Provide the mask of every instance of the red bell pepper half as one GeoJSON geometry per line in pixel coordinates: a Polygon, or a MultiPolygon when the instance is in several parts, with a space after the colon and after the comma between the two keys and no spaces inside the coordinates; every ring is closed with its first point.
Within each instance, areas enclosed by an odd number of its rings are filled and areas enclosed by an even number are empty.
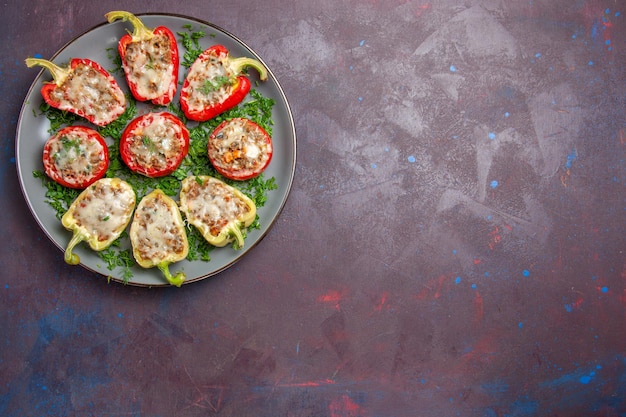
{"type": "Polygon", "coordinates": [[[214,168],[225,177],[234,180],[242,181],[254,178],[264,171],[271,161],[273,153],[273,147],[270,135],[260,126],[249,119],[241,118],[234,118],[223,122],[211,133],[208,142],[208,156],[214,168]]]}
{"type": "Polygon", "coordinates": [[[61,67],[47,60],[36,58],[26,58],[27,67],[41,66],[49,70],[53,78],[53,81],[45,83],[41,89],[43,100],[52,107],[76,114],[99,126],[105,126],[118,118],[126,110],[126,97],[115,79],[100,65],[96,62],[85,58],[72,58],[68,67],[61,67]]]}
{"type": "Polygon", "coordinates": [[[151,178],[166,176],[175,171],[188,153],[189,145],[189,131],[181,120],[172,114],[165,112],[152,112],[137,117],[131,121],[122,134],[120,141],[120,155],[125,164],[133,171],[151,178]]]}
{"type": "Polygon", "coordinates": [[[157,105],[166,105],[171,102],[176,92],[178,83],[179,57],[177,42],[174,34],[168,27],[160,26],[153,29],[147,28],[140,19],[131,13],[123,11],[112,11],[105,15],[109,22],[113,22],[119,19],[130,22],[134,28],[132,33],[128,33],[121,37],[118,43],[118,50],[128,85],[133,96],[139,101],[149,101],[157,105]]]}
{"type": "Polygon", "coordinates": [[[242,72],[247,66],[258,70],[260,81],[267,80],[267,71],[263,64],[257,60],[246,57],[232,58],[224,45],[214,45],[201,53],[191,66],[181,89],[180,102],[181,108],[188,119],[196,121],[206,121],[236,106],[244,100],[251,87],[250,81],[242,72]]]}
{"type": "Polygon", "coordinates": [[[107,144],[104,139],[96,130],[83,126],[69,126],[60,130],[45,143],[43,151],[43,160],[44,170],[48,177],[65,187],[76,189],[84,189],[104,176],[109,166],[109,157],[107,144]]]}

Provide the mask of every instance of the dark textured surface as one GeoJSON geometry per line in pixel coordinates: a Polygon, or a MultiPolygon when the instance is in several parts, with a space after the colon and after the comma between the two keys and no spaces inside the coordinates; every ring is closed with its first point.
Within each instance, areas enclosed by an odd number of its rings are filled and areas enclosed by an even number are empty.
{"type": "Polygon", "coordinates": [[[626,416],[626,265],[624,257],[626,113],[626,5],[621,1],[563,0],[435,2],[405,1],[266,1],[254,6],[240,1],[137,2],[11,1],[0,4],[1,182],[4,244],[0,248],[1,283],[0,415],[5,416],[486,416],[626,416]],[[16,176],[14,134],[21,104],[37,71],[25,68],[23,59],[38,54],[47,58],[80,33],[104,21],[104,13],[117,9],[185,14],[209,21],[237,35],[266,61],[282,85],[292,107],[298,135],[298,163],[291,195],[280,218],[265,239],[235,266],[213,278],[177,289],[146,289],[124,286],[63,263],[62,253],[46,238],[26,207],[16,176]]]}

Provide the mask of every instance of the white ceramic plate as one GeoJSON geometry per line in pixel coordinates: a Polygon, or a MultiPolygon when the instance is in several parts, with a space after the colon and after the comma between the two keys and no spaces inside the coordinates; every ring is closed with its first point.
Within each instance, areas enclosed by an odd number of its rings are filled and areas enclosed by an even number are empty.
{"type": "MultiPolygon", "coordinates": [[[[266,178],[274,177],[278,188],[269,192],[267,202],[258,211],[261,227],[248,232],[244,249],[235,251],[232,247],[216,248],[211,252],[210,262],[185,260],[170,266],[172,273],[182,269],[187,275],[186,283],[194,282],[216,274],[230,267],[248,252],[264,237],[279,215],[287,199],[295,172],[296,154],[296,138],[293,118],[283,90],[268,67],[268,80],[259,83],[255,70],[251,70],[249,75],[254,88],[264,96],[274,99],[273,118],[274,122],[273,133],[274,154],[271,162],[264,174],[266,178]]],[[[34,217],[45,233],[59,249],[64,250],[71,236],[56,217],[54,209],[44,200],[46,191],[40,179],[33,176],[33,171],[43,171],[42,152],[44,144],[49,137],[49,122],[45,116],[40,114],[39,107],[43,101],[40,91],[43,83],[51,80],[50,73],[42,69],[30,87],[21,110],[16,133],[16,162],[20,184],[27,203],[34,217]]],[[[64,65],[72,58],[89,58],[99,63],[107,70],[113,67],[108,50],[116,51],[118,40],[132,27],[129,22],[117,21],[113,23],[104,23],[82,34],[59,50],[50,60],[59,65],[64,65]]],[[[248,56],[265,63],[253,50],[233,35],[213,24],[185,16],[166,14],[140,14],[140,19],[149,27],[166,26],[175,33],[187,30],[184,25],[191,25],[194,31],[201,30],[207,34],[199,40],[202,49],[218,43],[227,47],[233,56],[248,56]]],[[[80,257],[82,266],[116,281],[124,282],[123,270],[109,270],[103,260],[83,242],[74,250],[80,257]]],[[[134,265],[128,284],[140,286],[163,286],[168,285],[157,268],[145,269],[134,265]]],[[[114,75],[122,88],[128,91],[123,74],[114,75]]],[[[181,66],[178,79],[184,79],[188,69],[181,66]]],[[[179,41],[181,60],[185,50],[179,41]]],[[[122,248],[130,248],[129,242],[122,242],[122,248]]]]}

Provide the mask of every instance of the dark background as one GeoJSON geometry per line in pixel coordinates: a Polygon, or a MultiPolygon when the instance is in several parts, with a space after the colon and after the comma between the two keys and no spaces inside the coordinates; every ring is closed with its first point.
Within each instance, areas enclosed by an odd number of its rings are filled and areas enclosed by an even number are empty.
{"type": "Polygon", "coordinates": [[[369,416],[626,416],[626,265],[624,253],[626,115],[626,3],[619,1],[571,0],[488,1],[291,1],[83,2],[64,0],[0,3],[0,156],[1,227],[4,243],[0,247],[0,416],[369,416]],[[216,276],[181,288],[146,289],[122,285],[63,262],[63,254],[47,239],[31,215],[20,190],[15,165],[15,131],[22,102],[38,71],[23,65],[27,56],[51,57],[61,46],[103,21],[106,11],[178,13],[206,20],[234,33],[260,55],[278,78],[292,107],[297,133],[297,165],[292,191],[282,214],[263,241],[233,267],[216,276]]]}

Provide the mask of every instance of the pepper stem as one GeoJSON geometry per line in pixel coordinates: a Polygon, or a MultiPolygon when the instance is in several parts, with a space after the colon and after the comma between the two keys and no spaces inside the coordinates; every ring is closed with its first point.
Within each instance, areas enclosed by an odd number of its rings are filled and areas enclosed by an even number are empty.
{"type": "Polygon", "coordinates": [[[236,248],[240,249],[243,248],[244,244],[244,237],[240,228],[237,224],[232,224],[228,226],[228,230],[231,236],[235,237],[235,242],[236,248]]]}
{"type": "Polygon", "coordinates": [[[64,254],[64,259],[67,264],[73,265],[77,265],[80,261],[80,257],[72,252],[75,246],[84,240],[85,240],[85,236],[76,228],[71,239],[69,242],[64,254]]]}
{"type": "Polygon", "coordinates": [[[129,12],[123,11],[112,11],[105,14],[105,16],[110,24],[116,20],[121,19],[124,21],[129,21],[133,26],[133,31],[131,34],[133,42],[138,42],[143,40],[147,40],[151,39],[154,35],[153,30],[145,26],[143,22],[136,16],[129,12]]]}
{"type": "Polygon", "coordinates": [[[233,68],[237,74],[241,73],[245,67],[251,67],[257,70],[261,81],[265,81],[268,77],[267,70],[263,64],[259,61],[248,57],[241,57],[237,58],[231,59],[231,64],[233,68]]]}
{"type": "Polygon", "coordinates": [[[180,288],[186,278],[185,272],[181,271],[178,272],[174,275],[172,275],[169,270],[169,262],[162,262],[157,265],[158,269],[162,271],[167,281],[172,285],[180,288]]]}
{"type": "Polygon", "coordinates": [[[41,66],[47,69],[51,74],[55,83],[58,85],[61,85],[69,73],[68,69],[59,66],[50,61],[44,59],[38,58],[26,58],[25,61],[26,65],[30,68],[34,66],[41,66]]]}

